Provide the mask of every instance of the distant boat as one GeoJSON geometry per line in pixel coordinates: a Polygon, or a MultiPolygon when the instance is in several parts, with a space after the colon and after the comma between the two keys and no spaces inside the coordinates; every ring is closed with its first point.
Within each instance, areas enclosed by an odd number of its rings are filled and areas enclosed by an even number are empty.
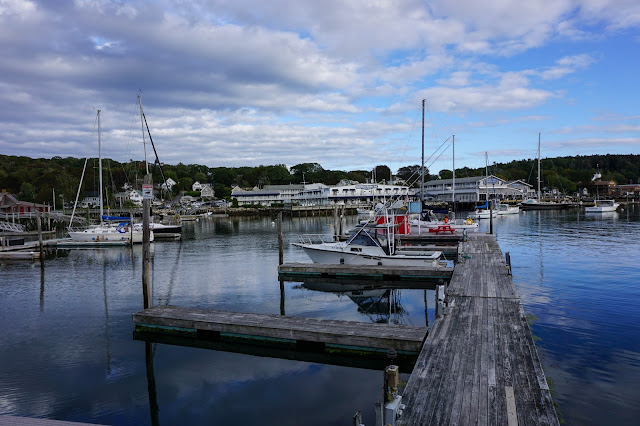
{"type": "Polygon", "coordinates": [[[498,216],[499,215],[518,214],[520,210],[519,206],[513,206],[506,204],[502,203],[498,203],[495,205],[498,216]]]}
{"type": "Polygon", "coordinates": [[[546,201],[541,201],[541,192],[540,188],[541,184],[540,165],[541,162],[540,157],[540,132],[539,135],[538,152],[537,195],[537,199],[529,199],[524,201],[520,203],[520,208],[523,210],[556,210],[568,208],[570,204],[563,202],[559,203],[546,201]]]}
{"type": "Polygon", "coordinates": [[[613,200],[596,200],[595,205],[590,207],[585,207],[585,213],[596,213],[611,212],[615,212],[620,205],[613,200]]]}

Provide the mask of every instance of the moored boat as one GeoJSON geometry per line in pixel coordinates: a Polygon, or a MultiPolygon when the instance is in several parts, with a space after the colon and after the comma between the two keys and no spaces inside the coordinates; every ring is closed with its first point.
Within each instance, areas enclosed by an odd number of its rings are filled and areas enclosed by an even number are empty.
{"type": "Polygon", "coordinates": [[[596,213],[611,212],[615,212],[620,205],[613,200],[596,200],[595,205],[593,206],[585,207],[585,213],[596,213]]]}

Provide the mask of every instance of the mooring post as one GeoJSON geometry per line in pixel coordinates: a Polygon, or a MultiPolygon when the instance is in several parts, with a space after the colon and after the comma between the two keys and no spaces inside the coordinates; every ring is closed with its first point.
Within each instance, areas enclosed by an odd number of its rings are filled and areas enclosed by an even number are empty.
{"type": "Polygon", "coordinates": [[[333,227],[334,241],[339,241],[339,225],[338,212],[338,208],[337,204],[334,204],[333,217],[333,227]]]}
{"type": "Polygon", "coordinates": [[[490,220],[490,229],[489,233],[492,234],[493,234],[493,203],[491,202],[489,202],[490,220]]]}
{"type": "Polygon", "coordinates": [[[133,250],[133,213],[130,209],[130,246],[133,250]]]}
{"type": "MultiPolygon", "coordinates": [[[[151,306],[149,286],[149,273],[150,251],[150,232],[149,225],[150,207],[152,192],[147,190],[148,186],[152,184],[152,175],[149,173],[144,176],[143,193],[143,238],[142,261],[142,280],[144,304],[144,310],[151,306]]],[[[133,229],[133,223],[131,225],[133,229]]]]}
{"type": "Polygon", "coordinates": [[[36,218],[38,234],[39,245],[40,261],[41,265],[43,265],[44,261],[43,249],[42,228],[40,212],[36,209],[36,218]]]}
{"type": "Polygon", "coordinates": [[[283,241],[282,226],[282,222],[283,214],[281,209],[278,213],[278,219],[277,217],[278,225],[278,234],[279,256],[279,265],[283,265],[283,241]]]}

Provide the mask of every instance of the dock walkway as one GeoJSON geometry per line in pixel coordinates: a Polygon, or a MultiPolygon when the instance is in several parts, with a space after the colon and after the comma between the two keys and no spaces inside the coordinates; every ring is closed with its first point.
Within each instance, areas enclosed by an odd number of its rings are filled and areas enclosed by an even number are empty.
{"type": "Polygon", "coordinates": [[[551,396],[524,311],[511,277],[508,273],[501,251],[493,235],[471,233],[462,247],[463,261],[456,266],[447,293],[447,307],[444,314],[434,322],[405,389],[402,402],[406,407],[397,425],[455,424],[506,425],[559,425],[551,396]]]}

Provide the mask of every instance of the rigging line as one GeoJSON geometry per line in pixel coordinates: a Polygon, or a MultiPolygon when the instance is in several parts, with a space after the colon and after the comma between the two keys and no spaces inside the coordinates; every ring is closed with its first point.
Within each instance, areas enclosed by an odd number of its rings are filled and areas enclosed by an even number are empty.
{"type": "MultiPolygon", "coordinates": [[[[68,230],[71,230],[75,213],[77,207],[77,203],[82,186],[84,176],[89,158],[89,149],[88,147],[87,157],[85,158],[85,162],[83,168],[80,181],[78,188],[73,210],[72,209],[72,214],[70,219],[69,226],[68,230]]],[[[98,118],[97,114],[94,120],[94,124],[91,139],[92,141],[95,134],[95,132],[98,118]]],[[[99,109],[98,112],[99,115],[99,109]]],[[[88,217],[87,220],[88,223],[88,217]]]]}
{"type": "Polygon", "coordinates": [[[158,155],[149,128],[144,112],[141,107],[142,116],[144,119],[145,127],[146,125],[148,135],[154,152],[156,160],[155,159],[154,165],[157,163],[159,169],[161,174],[163,183],[166,182],[166,181],[158,155]]]}

